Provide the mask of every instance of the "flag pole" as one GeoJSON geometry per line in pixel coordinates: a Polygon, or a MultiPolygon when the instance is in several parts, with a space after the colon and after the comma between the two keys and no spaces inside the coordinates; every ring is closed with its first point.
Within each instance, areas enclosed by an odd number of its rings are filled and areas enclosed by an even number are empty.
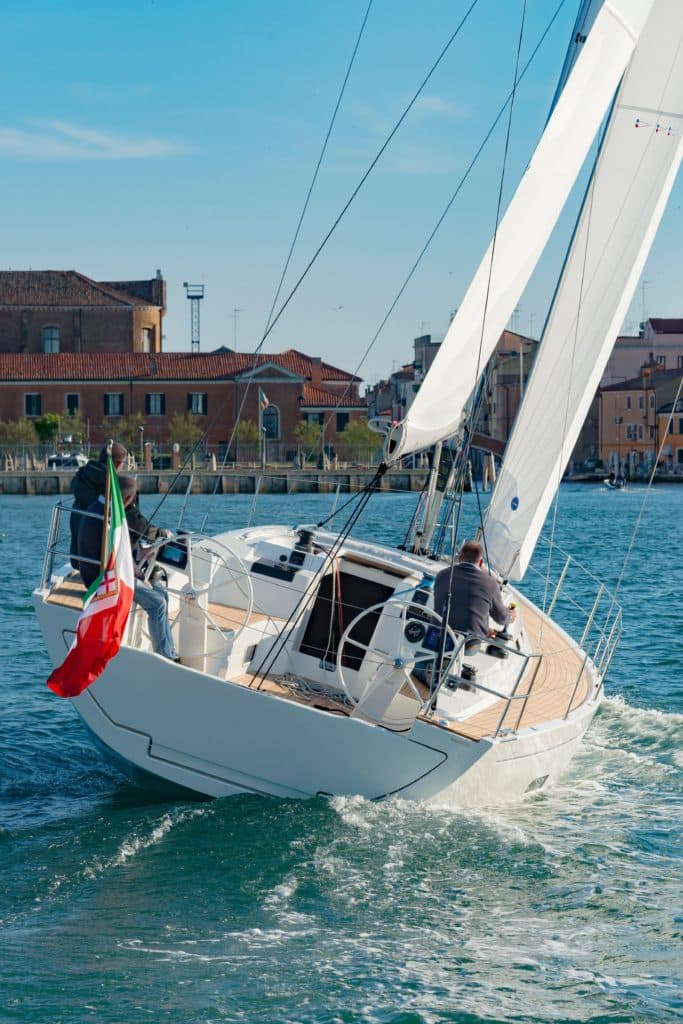
{"type": "Polygon", "coordinates": [[[107,463],[104,502],[104,510],[101,551],[101,571],[103,574],[106,570],[105,560],[107,553],[107,546],[109,527],[111,495],[111,481],[112,455],[113,440],[110,439],[107,444],[107,463]]]}

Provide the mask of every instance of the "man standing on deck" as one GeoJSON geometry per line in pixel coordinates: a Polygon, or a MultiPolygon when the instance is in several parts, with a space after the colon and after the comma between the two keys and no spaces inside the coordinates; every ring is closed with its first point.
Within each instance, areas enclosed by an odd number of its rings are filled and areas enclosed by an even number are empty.
{"type": "MultiPolygon", "coordinates": [[[[504,629],[515,620],[516,612],[513,608],[507,608],[501,600],[500,587],[494,578],[483,569],[483,549],[477,541],[469,540],[462,545],[456,564],[441,571],[436,577],[434,587],[434,609],[444,617],[448,607],[448,625],[456,632],[482,639],[491,635],[489,621],[490,617],[504,629]]],[[[474,642],[466,647],[474,649],[474,642]]]]}
{"type": "MultiPolygon", "coordinates": [[[[73,507],[77,512],[72,512],[70,519],[71,541],[70,553],[72,567],[78,568],[75,557],[77,550],[79,526],[84,517],[78,514],[78,511],[85,511],[97,500],[100,495],[104,496],[107,468],[108,448],[106,444],[100,452],[98,460],[90,459],[86,465],[79,468],[70,485],[74,495],[73,507]]],[[[118,474],[123,467],[128,454],[126,448],[118,442],[113,442],[111,446],[111,455],[115,470],[118,474]]]]}
{"type": "MultiPolygon", "coordinates": [[[[148,613],[150,637],[154,651],[173,661],[179,661],[175,650],[168,617],[168,594],[164,587],[135,578],[133,600],[148,613]]],[[[104,496],[100,495],[87,509],[88,515],[79,516],[80,524],[78,529],[77,552],[82,560],[76,559],[78,569],[87,589],[98,578],[101,568],[102,538],[104,511],[104,496]]],[[[118,476],[124,507],[128,513],[137,495],[137,484],[134,478],[129,476],[118,476]]],[[[160,532],[171,536],[170,532],[153,527],[160,532]]],[[[141,519],[151,528],[151,524],[138,513],[141,519]]],[[[131,536],[131,543],[135,544],[135,538],[131,536]]]]}

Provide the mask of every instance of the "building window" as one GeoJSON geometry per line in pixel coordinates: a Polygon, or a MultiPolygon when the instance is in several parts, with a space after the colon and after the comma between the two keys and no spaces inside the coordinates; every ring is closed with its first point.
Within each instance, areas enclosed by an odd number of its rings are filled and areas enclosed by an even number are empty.
{"type": "Polygon", "coordinates": [[[60,349],[60,341],[59,328],[56,326],[44,326],[42,329],[42,344],[44,353],[58,353],[60,349]]]}
{"type": "Polygon", "coordinates": [[[626,424],[626,435],[628,440],[637,440],[637,429],[635,424],[626,424]]]}
{"type": "Polygon", "coordinates": [[[639,423],[638,428],[638,439],[641,440],[643,439],[643,425],[639,423]]]}
{"type": "Polygon", "coordinates": [[[262,425],[264,433],[264,437],[268,440],[279,440],[280,436],[280,416],[278,407],[271,404],[262,412],[262,425]]]}
{"type": "Polygon", "coordinates": [[[656,357],[656,361],[660,366],[665,367],[666,367],[666,355],[657,355],[656,357]]]}
{"type": "Polygon", "coordinates": [[[24,413],[26,417],[37,417],[41,415],[41,395],[37,393],[31,393],[24,396],[24,413]]]}
{"type": "Polygon", "coordinates": [[[649,401],[650,409],[654,409],[655,407],[655,395],[651,393],[649,401]]]}
{"type": "Polygon", "coordinates": [[[677,451],[676,461],[678,466],[683,466],[683,448],[678,448],[677,451]]]}
{"type": "Polygon", "coordinates": [[[122,416],[124,411],[124,397],[123,393],[105,393],[104,398],[104,416],[122,416]]]}
{"type": "Polygon", "coordinates": [[[626,409],[629,410],[631,409],[631,404],[632,406],[631,400],[631,396],[629,395],[627,396],[626,397],[626,409]]]}
{"type": "Polygon", "coordinates": [[[67,393],[66,398],[66,410],[69,415],[75,415],[79,413],[80,407],[80,395],[75,393],[67,393]]]}
{"type": "Polygon", "coordinates": [[[678,432],[679,434],[683,434],[683,418],[679,418],[678,423],[678,432]]]}
{"type": "Polygon", "coordinates": [[[643,395],[639,395],[639,408],[642,409],[644,408],[644,397],[643,395]]]}
{"type": "Polygon", "coordinates": [[[194,415],[207,415],[208,409],[208,394],[204,393],[188,393],[187,409],[194,415]]]}
{"type": "Polygon", "coordinates": [[[165,415],[165,393],[147,393],[145,396],[145,411],[146,415],[165,415]]]}
{"type": "Polygon", "coordinates": [[[677,358],[677,368],[679,369],[683,369],[683,355],[679,355],[677,358]]]}
{"type": "Polygon", "coordinates": [[[154,328],[141,328],[141,342],[142,346],[141,351],[144,353],[149,353],[154,351],[154,328]]]}
{"type": "Polygon", "coordinates": [[[337,413],[336,418],[336,430],[338,434],[342,433],[348,424],[350,419],[349,413],[337,413]]]}
{"type": "Polygon", "coordinates": [[[323,425],[324,423],[325,414],[321,412],[319,413],[308,412],[304,414],[304,420],[308,423],[323,425]]]}

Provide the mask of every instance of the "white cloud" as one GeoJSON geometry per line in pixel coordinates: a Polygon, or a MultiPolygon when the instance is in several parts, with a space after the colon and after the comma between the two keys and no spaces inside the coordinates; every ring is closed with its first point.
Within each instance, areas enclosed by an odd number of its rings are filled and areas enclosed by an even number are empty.
{"type": "Polygon", "coordinates": [[[166,157],[187,151],[188,147],[174,140],[154,138],[133,138],[59,121],[35,122],[35,127],[28,130],[0,125],[0,152],[26,159],[64,160],[83,159],[118,160],[166,157]]]}
{"type": "Polygon", "coordinates": [[[440,115],[455,120],[461,120],[466,119],[469,115],[469,110],[465,105],[452,100],[436,95],[424,95],[419,97],[415,104],[414,110],[418,113],[440,115]]]}

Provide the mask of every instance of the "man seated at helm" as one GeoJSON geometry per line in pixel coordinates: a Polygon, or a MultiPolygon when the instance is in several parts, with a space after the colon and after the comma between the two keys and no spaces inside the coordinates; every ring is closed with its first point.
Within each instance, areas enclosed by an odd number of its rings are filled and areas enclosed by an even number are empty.
{"type": "Polygon", "coordinates": [[[436,576],[434,587],[434,609],[445,618],[448,611],[448,624],[454,631],[474,638],[465,646],[466,653],[473,653],[479,648],[479,640],[491,636],[490,617],[503,629],[516,619],[516,611],[505,606],[501,599],[499,584],[484,568],[482,547],[476,540],[467,540],[461,547],[456,565],[444,569],[436,576]]]}

